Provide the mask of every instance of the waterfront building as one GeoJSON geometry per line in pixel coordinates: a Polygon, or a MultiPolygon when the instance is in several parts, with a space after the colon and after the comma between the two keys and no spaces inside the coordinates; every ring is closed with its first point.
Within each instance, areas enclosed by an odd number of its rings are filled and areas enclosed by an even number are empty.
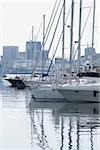
{"type": "Polygon", "coordinates": [[[18,55],[18,46],[3,46],[3,61],[7,61],[5,62],[17,59],[18,55]]]}
{"type": "Polygon", "coordinates": [[[7,70],[10,70],[13,66],[14,61],[18,58],[18,46],[3,46],[3,55],[1,60],[2,64],[2,71],[4,74],[7,73],[7,70]]]}
{"type": "Polygon", "coordinates": [[[45,51],[41,51],[41,55],[40,58],[42,61],[42,59],[46,61],[47,59],[48,61],[48,50],[43,50],[45,51]]]}
{"type": "Polygon", "coordinates": [[[18,54],[18,58],[16,59],[21,60],[27,59],[26,58],[26,52],[19,52],[18,54]]]}
{"type": "Polygon", "coordinates": [[[18,59],[14,61],[13,66],[11,70],[12,70],[12,73],[16,73],[21,74],[19,73],[23,74],[27,74],[32,73],[33,67],[33,61],[32,60],[22,59],[18,59]]]}
{"type": "Polygon", "coordinates": [[[41,42],[29,41],[27,42],[26,43],[26,58],[29,60],[36,60],[37,58],[37,56],[38,58],[41,50],[41,42]]]}
{"type": "Polygon", "coordinates": [[[62,61],[64,65],[63,67],[65,67],[63,69],[69,72],[69,64],[68,59],[61,60],[63,59],[60,57],[56,57],[55,60],[55,69],[58,70],[62,70],[62,61]]]}

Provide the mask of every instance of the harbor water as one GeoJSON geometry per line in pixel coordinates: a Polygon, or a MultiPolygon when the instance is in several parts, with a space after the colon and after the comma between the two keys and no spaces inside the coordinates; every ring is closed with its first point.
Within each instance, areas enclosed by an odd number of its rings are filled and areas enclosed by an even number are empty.
{"type": "Polygon", "coordinates": [[[30,90],[27,89],[23,90],[17,90],[16,88],[12,88],[8,86],[1,86],[0,89],[0,150],[99,150],[100,148],[100,125],[99,104],[97,103],[79,103],[57,102],[44,102],[35,100],[31,98],[31,94],[30,90]]]}

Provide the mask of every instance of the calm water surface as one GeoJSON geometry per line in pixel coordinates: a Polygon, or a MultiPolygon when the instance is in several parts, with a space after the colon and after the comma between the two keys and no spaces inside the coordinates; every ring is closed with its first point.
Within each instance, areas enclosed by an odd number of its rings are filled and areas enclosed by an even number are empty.
{"type": "Polygon", "coordinates": [[[8,87],[0,87],[0,150],[100,150],[100,123],[99,108],[99,104],[83,104],[59,103],[55,102],[51,103],[43,102],[39,102],[35,100],[31,99],[31,95],[29,90],[23,90],[23,91],[8,87]]]}

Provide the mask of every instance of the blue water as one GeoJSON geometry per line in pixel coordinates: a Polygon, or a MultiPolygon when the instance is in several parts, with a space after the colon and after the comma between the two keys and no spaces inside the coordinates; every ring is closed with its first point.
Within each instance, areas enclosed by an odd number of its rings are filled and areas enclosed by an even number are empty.
{"type": "Polygon", "coordinates": [[[39,102],[35,101],[31,98],[31,94],[29,90],[28,89],[24,90],[19,90],[12,88],[8,86],[4,86],[0,87],[0,150],[99,150],[100,148],[100,121],[99,108],[99,104],[83,104],[61,103],[51,102],[53,103],[39,102]],[[97,111],[94,111],[94,107],[95,109],[97,111]]]}

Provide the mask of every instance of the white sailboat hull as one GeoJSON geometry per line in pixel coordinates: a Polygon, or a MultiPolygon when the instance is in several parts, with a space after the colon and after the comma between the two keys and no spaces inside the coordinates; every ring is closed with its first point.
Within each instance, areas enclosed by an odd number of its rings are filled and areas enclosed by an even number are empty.
{"type": "Polygon", "coordinates": [[[44,87],[46,88],[42,87],[44,88],[33,88],[31,89],[32,97],[37,100],[44,101],[65,101],[65,99],[54,87],[54,89],[51,87],[44,87]]]}
{"type": "Polygon", "coordinates": [[[77,85],[73,86],[75,85],[69,85],[65,87],[61,87],[57,88],[57,91],[64,96],[67,101],[69,101],[76,102],[74,101],[81,102],[100,102],[100,85],[92,85],[94,86],[85,85],[81,86],[77,85]]]}

